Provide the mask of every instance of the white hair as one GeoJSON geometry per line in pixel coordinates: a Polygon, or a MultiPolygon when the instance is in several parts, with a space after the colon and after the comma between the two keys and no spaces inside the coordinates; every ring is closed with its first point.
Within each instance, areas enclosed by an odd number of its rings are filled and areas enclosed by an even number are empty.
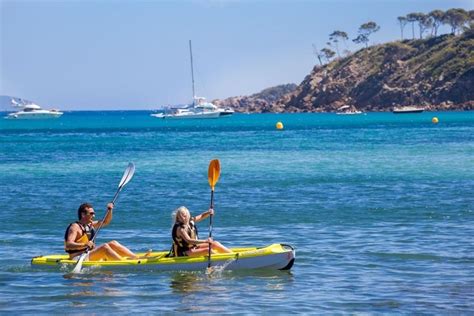
{"type": "Polygon", "coordinates": [[[172,212],[172,226],[176,223],[180,221],[179,219],[182,219],[182,217],[187,215],[190,219],[190,213],[188,209],[185,206],[181,206],[177,208],[172,212]]]}

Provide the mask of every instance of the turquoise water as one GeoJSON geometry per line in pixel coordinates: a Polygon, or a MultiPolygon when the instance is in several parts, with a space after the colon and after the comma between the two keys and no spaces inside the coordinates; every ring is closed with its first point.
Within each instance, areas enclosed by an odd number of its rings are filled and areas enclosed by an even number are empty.
{"type": "MultiPolygon", "coordinates": [[[[61,119],[50,121],[20,121],[0,120],[0,229],[0,312],[102,314],[139,312],[218,313],[384,313],[472,314],[474,309],[474,112],[446,112],[396,115],[389,113],[371,113],[359,116],[342,116],[331,114],[241,114],[217,120],[165,121],[150,117],[148,112],[67,112],[61,119]],[[118,198],[112,223],[101,231],[97,242],[116,239],[136,251],[170,249],[171,210],[185,204],[195,214],[209,207],[210,193],[207,178],[208,162],[219,157],[222,170],[215,194],[214,238],[229,246],[265,245],[276,242],[292,244],[296,249],[297,259],[291,272],[277,271],[222,272],[209,277],[203,272],[131,272],[91,270],[71,278],[65,270],[32,269],[29,262],[33,256],[62,252],[64,228],[75,219],[78,205],[84,201],[92,202],[101,218],[129,161],[136,164],[136,174],[118,198]],[[274,124],[281,120],[286,129],[277,132],[274,124]],[[436,126],[430,122],[434,115],[441,121],[436,126]]],[[[201,234],[207,234],[207,223],[200,223],[201,234]]]]}

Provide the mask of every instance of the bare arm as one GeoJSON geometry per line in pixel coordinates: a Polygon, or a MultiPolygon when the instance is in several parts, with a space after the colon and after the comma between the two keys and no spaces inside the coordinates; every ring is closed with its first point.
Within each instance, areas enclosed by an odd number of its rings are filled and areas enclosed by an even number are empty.
{"type": "Polygon", "coordinates": [[[204,212],[199,215],[198,215],[194,218],[195,220],[195,222],[199,222],[208,217],[211,215],[214,215],[214,210],[212,209],[210,209],[204,212]]]}
{"type": "Polygon", "coordinates": [[[178,236],[182,238],[186,243],[191,244],[197,245],[198,244],[202,244],[209,243],[209,241],[208,240],[204,240],[192,239],[188,234],[184,228],[179,228],[177,232],[178,236]]]}
{"type": "MultiPolygon", "coordinates": [[[[114,205],[113,203],[109,203],[107,206],[107,212],[104,220],[102,226],[103,227],[107,226],[111,221],[113,216],[113,211],[114,205]]],[[[93,224],[94,228],[98,229],[102,221],[103,220],[98,220],[100,221],[95,221],[93,224]]]]}

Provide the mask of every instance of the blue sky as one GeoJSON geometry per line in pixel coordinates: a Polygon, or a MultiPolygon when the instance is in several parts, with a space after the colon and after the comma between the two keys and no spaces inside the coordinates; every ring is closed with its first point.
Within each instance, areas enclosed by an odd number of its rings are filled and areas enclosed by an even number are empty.
{"type": "MultiPolygon", "coordinates": [[[[380,43],[399,39],[400,33],[396,17],[412,12],[428,12],[434,9],[444,10],[455,7],[473,10],[474,1],[470,0],[371,0],[351,1],[347,0],[277,1],[264,0],[256,1],[215,0],[201,1],[136,1],[88,0],[84,1],[0,0],[0,95],[9,95],[32,100],[46,108],[54,107],[65,110],[118,109],[151,109],[170,104],[189,103],[192,97],[188,40],[192,39],[195,68],[196,94],[212,99],[251,94],[272,86],[288,83],[300,83],[317,62],[313,52],[312,43],[322,48],[328,40],[328,34],[335,30],[345,31],[354,39],[360,24],[373,20],[382,27],[373,37],[373,42],[380,43]]],[[[349,42],[349,50],[357,50],[357,46],[349,42]]]]}

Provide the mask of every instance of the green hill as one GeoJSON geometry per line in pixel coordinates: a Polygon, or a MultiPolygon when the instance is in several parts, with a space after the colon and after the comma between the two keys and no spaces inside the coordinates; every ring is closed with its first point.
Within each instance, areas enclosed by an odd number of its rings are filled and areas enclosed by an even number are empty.
{"type": "Polygon", "coordinates": [[[472,29],[458,36],[446,35],[420,40],[409,40],[393,42],[362,49],[347,57],[336,60],[324,66],[316,66],[294,92],[286,95],[274,104],[273,109],[278,112],[325,111],[334,111],[345,104],[366,111],[389,111],[395,106],[420,105],[433,110],[438,109],[445,110],[449,109],[468,110],[474,109],[474,31],[472,29]]]}

